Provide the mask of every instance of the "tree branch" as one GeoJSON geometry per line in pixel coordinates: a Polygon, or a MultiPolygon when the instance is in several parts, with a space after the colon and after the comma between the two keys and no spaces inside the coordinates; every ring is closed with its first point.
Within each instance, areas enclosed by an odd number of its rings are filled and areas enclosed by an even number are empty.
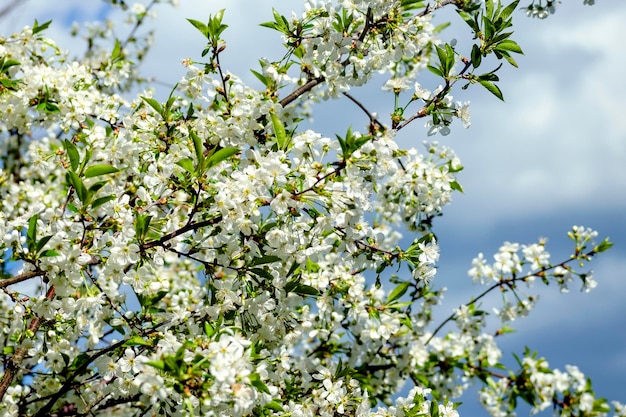
{"type": "MultiPolygon", "coordinates": [[[[25,347],[18,347],[12,357],[6,361],[3,378],[0,382],[0,400],[1,402],[7,390],[11,384],[17,373],[21,364],[26,356],[27,350],[25,347]]],[[[41,323],[41,318],[36,316],[31,321],[28,330],[31,334],[35,335],[37,332],[41,323]]],[[[49,300],[52,300],[55,296],[55,287],[51,285],[45,297],[49,300]]]]}
{"type": "Polygon", "coordinates": [[[220,215],[209,220],[193,223],[188,224],[183,227],[164,236],[159,239],[147,242],[139,246],[142,252],[154,247],[159,246],[163,246],[166,242],[179,236],[189,231],[193,230],[197,230],[203,227],[209,226],[218,223],[222,220],[222,216],[220,215]]]}
{"type": "Polygon", "coordinates": [[[25,281],[34,277],[47,275],[45,271],[35,270],[36,271],[31,271],[23,273],[11,278],[5,279],[0,281],[0,288],[5,288],[11,285],[21,282],[25,281]]]}
{"type": "Polygon", "coordinates": [[[325,81],[325,77],[322,76],[312,79],[305,84],[295,90],[287,96],[280,101],[281,106],[284,107],[296,100],[300,96],[309,91],[318,85],[325,81]]]}

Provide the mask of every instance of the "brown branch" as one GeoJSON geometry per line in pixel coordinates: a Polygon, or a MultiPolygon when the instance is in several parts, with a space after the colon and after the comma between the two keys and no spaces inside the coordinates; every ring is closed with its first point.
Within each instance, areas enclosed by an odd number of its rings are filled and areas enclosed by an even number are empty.
{"type": "MultiPolygon", "coordinates": [[[[24,347],[18,347],[15,351],[14,355],[6,361],[3,378],[0,382],[0,401],[2,401],[4,395],[11,384],[17,373],[21,364],[26,357],[27,349],[24,347]]],[[[31,334],[35,335],[40,327],[41,321],[40,317],[35,316],[31,321],[28,330],[31,334]]],[[[55,287],[51,285],[46,295],[46,300],[52,300],[55,296],[55,287]]]]}
{"type": "Polygon", "coordinates": [[[370,121],[370,125],[372,126],[376,126],[383,131],[385,130],[385,126],[377,120],[369,110],[358,100],[350,94],[347,91],[342,94],[358,106],[368,117],[370,121]]]}
{"type": "Polygon", "coordinates": [[[144,252],[149,249],[158,246],[164,246],[166,242],[179,236],[189,231],[197,230],[203,227],[210,226],[220,222],[222,220],[222,216],[220,215],[216,217],[205,221],[193,223],[188,224],[181,228],[172,232],[167,234],[159,239],[147,242],[140,245],[140,251],[144,252]]]}
{"type": "Polygon", "coordinates": [[[14,277],[3,280],[0,281],[0,288],[5,288],[11,285],[21,282],[25,281],[34,277],[46,275],[46,271],[36,270],[35,271],[31,271],[20,274],[14,277]]]}
{"type": "Polygon", "coordinates": [[[319,77],[312,79],[305,84],[301,86],[280,101],[281,106],[284,107],[296,100],[300,96],[309,91],[326,80],[324,76],[319,76],[319,77]]]}

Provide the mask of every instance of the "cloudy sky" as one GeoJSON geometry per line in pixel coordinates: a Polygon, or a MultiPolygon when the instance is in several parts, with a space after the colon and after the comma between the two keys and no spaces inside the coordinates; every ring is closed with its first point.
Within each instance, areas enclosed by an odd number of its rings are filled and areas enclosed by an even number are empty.
{"type": "MultiPolygon", "coordinates": [[[[597,394],[626,402],[626,183],[626,78],[623,74],[626,67],[626,1],[602,0],[594,7],[582,6],[582,0],[564,0],[557,14],[544,21],[526,18],[522,12],[516,12],[514,37],[526,52],[518,61],[520,69],[508,68],[499,73],[506,103],[477,87],[455,92],[455,99],[472,102],[472,127],[466,131],[456,122],[451,135],[437,139],[455,149],[466,168],[459,178],[466,192],[458,195],[435,225],[442,249],[441,264],[435,283],[450,289],[440,317],[478,292],[466,274],[472,259],[480,251],[488,257],[505,241],[533,242],[547,236],[554,262],[563,261],[571,249],[566,234],[574,223],[592,227],[615,242],[615,247],[592,265],[600,286],[588,294],[579,293],[575,285],[569,294],[561,295],[556,288],[540,288],[540,303],[529,318],[513,323],[519,331],[502,342],[506,358],[528,346],[547,358],[551,365],[562,369],[565,364],[575,364],[592,377],[597,394]]],[[[246,68],[257,67],[258,57],[280,58],[280,40],[274,32],[256,25],[271,18],[271,6],[285,13],[303,8],[299,0],[262,0],[204,1],[182,0],[176,10],[160,5],[155,46],[141,70],[159,81],[172,84],[185,73],[180,61],[188,56],[199,60],[204,40],[184,18],[206,20],[209,13],[226,7],[227,45],[222,65],[251,82],[255,81],[246,68]]],[[[108,13],[100,2],[67,1],[22,0],[22,5],[0,21],[3,35],[14,31],[38,18],[40,22],[55,19],[49,34],[70,51],[79,45],[64,34],[73,21],[92,21],[108,13]]],[[[347,102],[316,107],[314,127],[328,135],[345,131],[349,122],[360,128],[366,122],[358,111],[346,113],[347,102]]],[[[382,114],[388,113],[392,100],[370,90],[353,93],[382,114]]],[[[446,11],[438,19],[450,18],[456,24],[441,36],[445,41],[457,37],[461,46],[467,34],[463,21],[446,11]]],[[[413,124],[399,136],[404,145],[421,143],[427,137],[421,124],[413,124]]],[[[461,415],[487,415],[475,408],[475,398],[465,398],[461,415]]],[[[11,1],[0,0],[0,8],[11,1]]]]}

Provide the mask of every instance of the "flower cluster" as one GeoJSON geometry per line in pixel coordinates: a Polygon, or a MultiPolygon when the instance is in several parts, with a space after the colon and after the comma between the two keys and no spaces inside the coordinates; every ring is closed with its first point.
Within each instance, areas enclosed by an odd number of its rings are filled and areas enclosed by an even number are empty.
{"type": "MultiPolygon", "coordinates": [[[[258,77],[265,89],[257,90],[220,66],[224,11],[203,22],[189,19],[207,41],[205,62],[184,61],[188,71],[164,103],[150,91],[129,94],[144,83],[131,62],[140,61],[151,39],[138,42],[134,30],[152,16],[156,0],[147,4],[112,2],[127,10],[131,31],[128,39],[114,39],[109,24],[88,27],[89,53],[78,60],[62,53],[43,35],[48,24],[37,24],[0,42],[0,140],[3,152],[0,167],[0,270],[3,370],[0,386],[0,416],[96,415],[239,416],[254,415],[459,416],[452,399],[462,394],[471,378],[485,381],[502,357],[494,336],[485,333],[486,317],[474,302],[460,307],[433,331],[433,311],[445,291],[432,289],[440,248],[431,227],[460,186],[455,175],[463,168],[452,150],[436,142],[425,143],[426,151],[399,148],[395,135],[415,119],[429,117],[431,129],[445,134],[453,117],[470,124],[467,103],[453,103],[450,92],[456,81],[478,82],[497,95],[493,78],[474,74],[481,58],[463,59],[464,69],[453,70],[459,52],[440,42],[430,21],[435,8],[411,1],[307,1],[303,16],[288,18],[274,12],[275,21],[262,24],[283,34],[287,54],[281,61],[262,60],[258,77]],[[370,118],[366,129],[328,137],[297,126],[316,100],[342,97],[352,101],[370,118]],[[351,88],[368,83],[376,72],[385,74],[397,102],[406,85],[416,89],[406,106],[395,105],[389,127],[349,93],[351,88]],[[443,78],[443,84],[430,93],[415,80],[426,67],[443,78]],[[403,249],[401,231],[409,230],[414,241],[403,249]],[[396,398],[408,380],[413,386],[406,398],[396,398]],[[443,326],[452,320],[457,327],[440,336],[443,326]],[[411,117],[403,112],[420,103],[411,117]]],[[[506,243],[490,266],[479,256],[471,273],[477,281],[515,291],[515,282],[554,279],[562,289],[577,275],[590,290],[596,281],[565,263],[552,265],[542,242],[530,246],[506,243]]],[[[594,245],[595,232],[577,226],[570,235],[577,245],[571,259],[585,263],[611,246],[608,241],[594,245]]],[[[558,391],[540,391],[543,381],[528,361],[524,369],[542,401],[558,391]]],[[[513,319],[531,308],[505,304],[501,318],[513,319]]],[[[558,393],[588,392],[573,383],[558,393]]],[[[579,410],[589,411],[588,398],[580,395],[579,410]]],[[[508,16],[501,17],[499,31],[511,25],[508,16]]],[[[502,405],[493,395],[485,404],[502,405]]],[[[463,13],[494,13],[470,8],[463,13]]]]}

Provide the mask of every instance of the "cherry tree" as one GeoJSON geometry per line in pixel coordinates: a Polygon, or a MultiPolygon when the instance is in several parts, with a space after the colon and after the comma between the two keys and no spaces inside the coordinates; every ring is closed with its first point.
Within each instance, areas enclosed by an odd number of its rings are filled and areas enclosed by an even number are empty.
{"type": "MultiPolygon", "coordinates": [[[[452,99],[454,90],[484,88],[502,100],[498,71],[502,65],[514,65],[522,49],[513,39],[513,17],[520,0],[505,5],[498,1],[446,0],[306,1],[303,14],[286,16],[274,10],[272,20],[259,24],[281,34],[284,50],[278,57],[262,58],[253,73],[263,87],[249,85],[220,64],[227,46],[228,12],[223,10],[203,20],[187,19],[206,43],[201,62],[183,60],[187,72],[164,101],[158,100],[137,67],[150,47],[151,34],[141,30],[154,15],[159,0],[129,6],[124,0],[109,1],[127,14],[127,36],[118,38],[111,21],[72,29],[87,40],[87,52],[79,58],[61,50],[45,33],[51,22],[38,22],[0,41],[0,136],[3,149],[0,176],[0,274],[3,363],[0,390],[2,416],[198,416],[456,416],[464,410],[454,402],[472,382],[480,384],[480,401],[493,416],[513,416],[518,403],[527,402],[535,412],[550,408],[562,415],[581,416],[626,415],[625,406],[596,396],[588,379],[574,366],[552,370],[545,359],[529,349],[519,355],[517,369],[505,369],[497,342],[511,329],[511,321],[530,313],[536,301],[535,285],[553,285],[565,292],[577,282],[586,292],[597,285],[587,263],[612,245],[591,229],[575,225],[566,235],[572,242],[571,257],[552,261],[544,240],[527,244],[505,243],[490,261],[480,253],[468,273],[483,288],[439,323],[432,316],[445,291],[435,284],[439,250],[434,225],[461,186],[455,175],[464,168],[452,149],[437,141],[424,142],[422,148],[401,149],[394,138],[409,125],[425,124],[424,136],[448,135],[457,120],[469,127],[469,103],[452,99]],[[367,121],[360,127],[340,126],[333,138],[299,126],[312,115],[312,104],[341,98],[354,105],[367,121]],[[475,37],[468,51],[441,40],[432,18],[442,8],[455,8],[459,18],[453,23],[469,26],[475,37]],[[386,116],[379,116],[351,94],[351,89],[369,84],[374,77],[386,77],[382,88],[396,100],[386,116]],[[493,312],[481,310],[479,302],[493,291],[502,294],[504,304],[493,312]],[[492,322],[500,323],[495,335],[485,329],[492,322]],[[399,393],[408,382],[412,387],[406,395],[399,393]],[[413,242],[402,246],[403,235],[413,242]]],[[[525,8],[528,15],[545,18],[557,3],[534,1],[525,8]]]]}

